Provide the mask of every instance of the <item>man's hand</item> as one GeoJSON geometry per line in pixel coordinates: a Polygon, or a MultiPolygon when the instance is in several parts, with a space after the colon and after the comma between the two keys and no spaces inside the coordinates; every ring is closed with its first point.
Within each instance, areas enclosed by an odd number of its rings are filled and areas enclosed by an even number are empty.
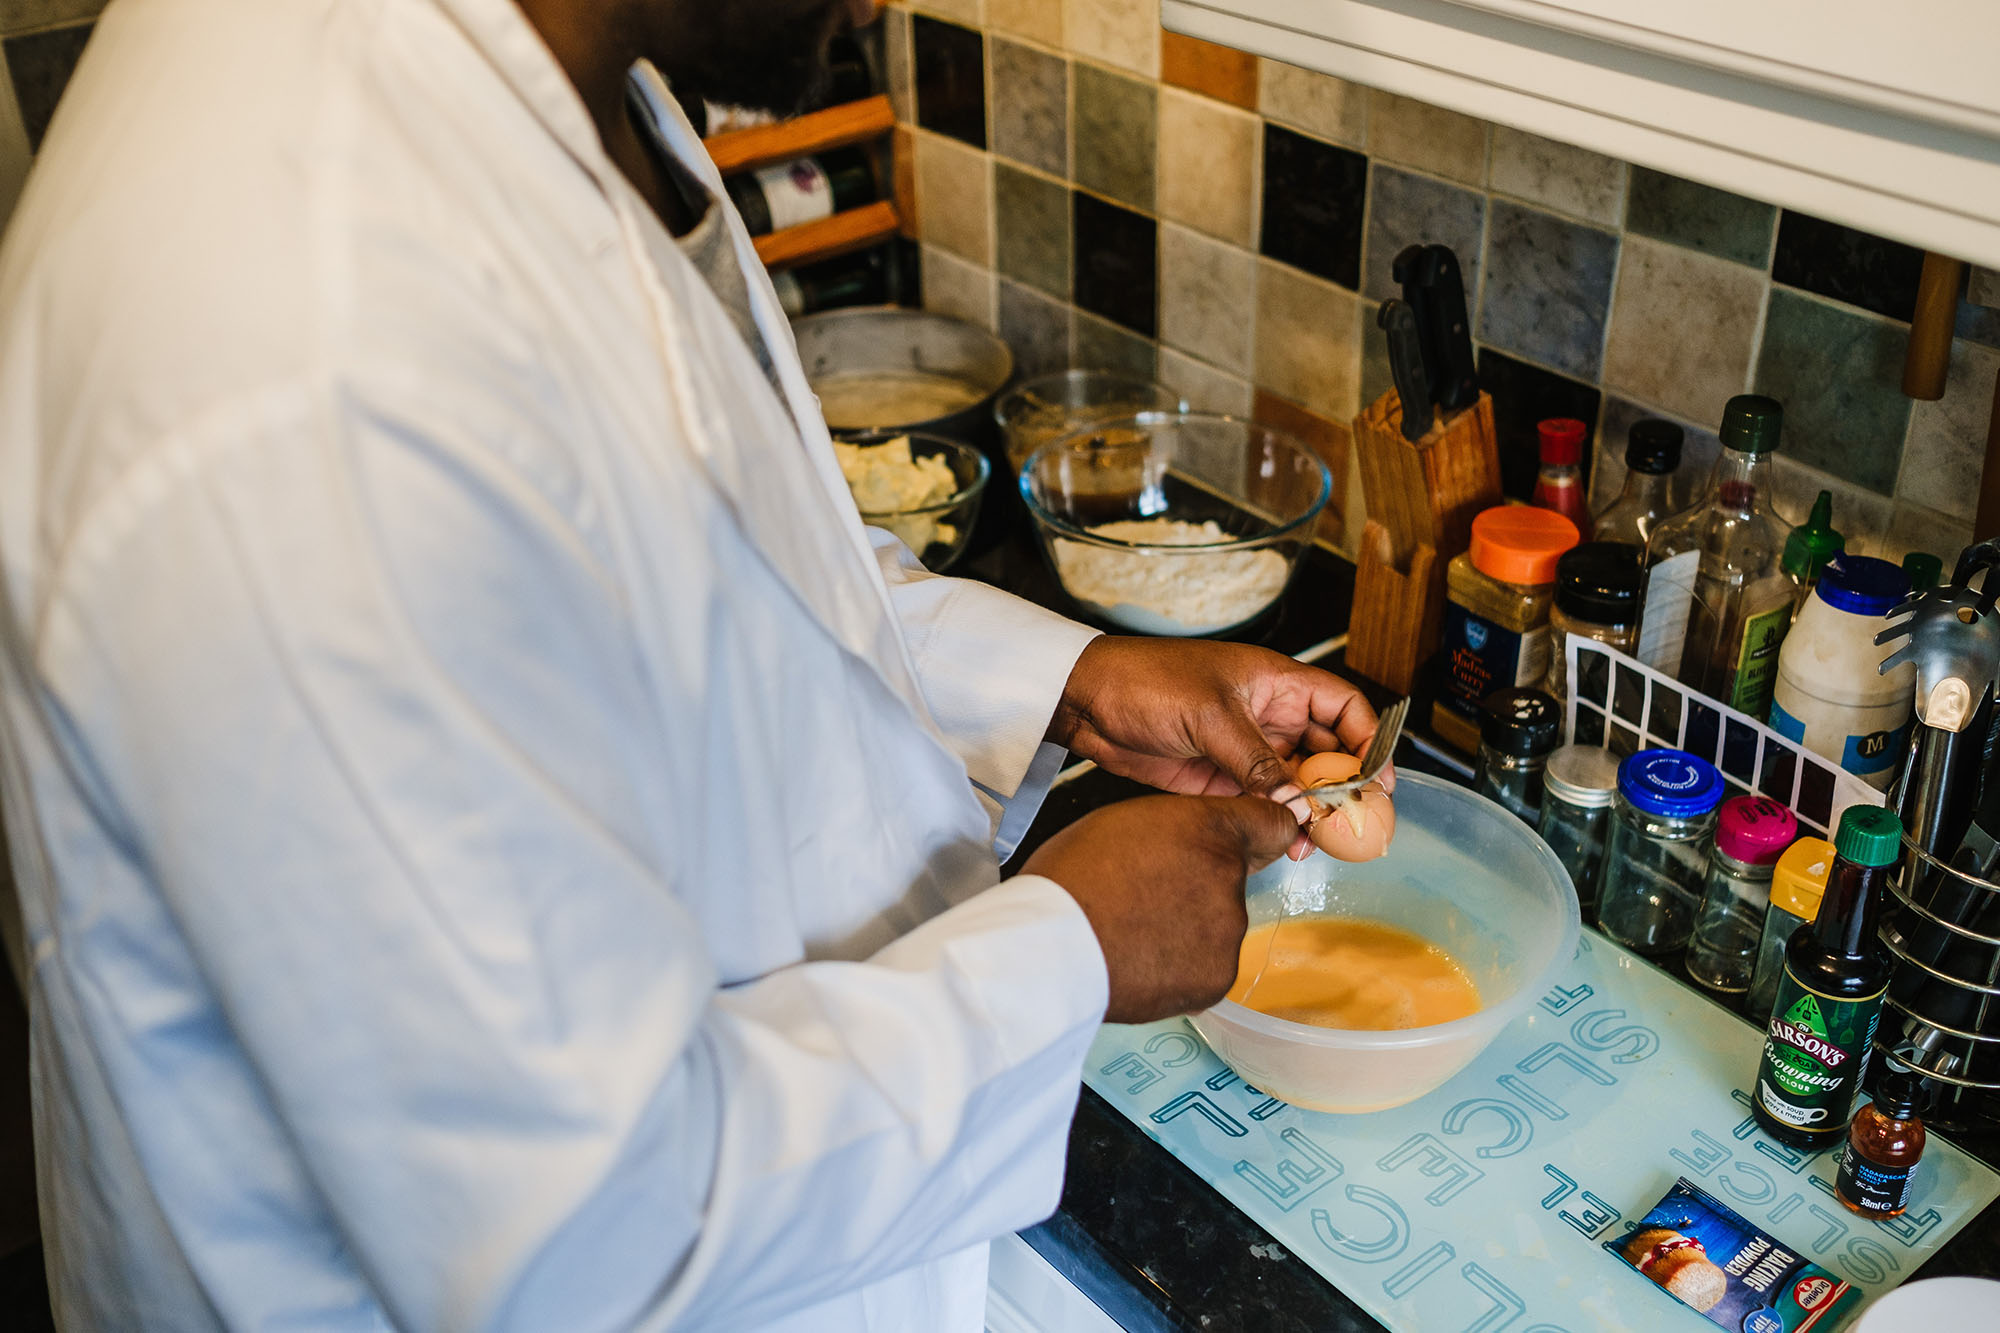
{"type": "MultiPolygon", "coordinates": [[[[1090,643],[1073,667],[1047,737],[1114,773],[1171,792],[1194,795],[1260,795],[1285,803],[1298,796],[1294,758],[1334,748],[1361,755],[1375,731],[1377,717],[1365,699],[1348,681],[1269,650],[1249,645],[1104,636],[1090,643]]],[[[1309,853],[1310,845],[1301,831],[1291,850],[1295,857],[1309,853]]],[[[1393,768],[1383,773],[1384,790],[1394,790],[1393,768]]]]}
{"type": "Polygon", "coordinates": [[[1155,797],[1128,800],[1097,810],[1063,829],[1027,859],[1023,872],[1053,879],[1077,900],[1098,938],[1110,976],[1108,1022],[1136,1023],[1205,1009],[1225,996],[1235,979],[1246,924],[1245,875],[1283,854],[1299,830],[1288,810],[1264,799],[1155,797]]]}

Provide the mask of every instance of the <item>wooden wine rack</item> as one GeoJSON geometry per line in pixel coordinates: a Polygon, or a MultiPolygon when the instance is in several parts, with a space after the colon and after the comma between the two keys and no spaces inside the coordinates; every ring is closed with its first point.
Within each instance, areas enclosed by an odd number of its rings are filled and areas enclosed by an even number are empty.
{"type": "MultiPolygon", "coordinates": [[[[719,170],[726,176],[880,139],[894,132],[895,118],[888,96],[878,95],[812,112],[781,123],[725,132],[704,141],[719,170]]],[[[760,259],[772,271],[820,261],[878,244],[897,234],[903,222],[893,201],[885,199],[758,237],[754,243],[760,259]]]]}

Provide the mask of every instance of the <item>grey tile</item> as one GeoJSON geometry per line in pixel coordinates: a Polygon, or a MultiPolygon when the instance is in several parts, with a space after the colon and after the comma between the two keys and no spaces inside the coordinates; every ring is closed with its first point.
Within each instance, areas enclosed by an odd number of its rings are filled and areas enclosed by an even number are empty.
{"type": "Polygon", "coordinates": [[[1993,408],[1996,375],[2000,375],[2000,352],[1962,339],[1952,347],[1949,375],[1942,400],[1914,402],[1896,494],[1898,498],[1968,521],[1974,517],[1984,462],[1988,418],[1993,408]]]}
{"type": "Polygon", "coordinates": [[[1911,404],[1899,389],[1908,333],[1893,322],[1781,288],[1773,288],[1756,375],[1756,391],[1780,400],[1787,412],[1782,448],[1797,460],[1885,495],[1894,491],[1911,404]]]}
{"type": "Polygon", "coordinates": [[[1154,208],[1158,86],[1080,63],[1074,70],[1074,99],[1071,116],[1075,182],[1080,186],[1148,213],[1154,208]]]}
{"type": "Polygon", "coordinates": [[[1762,268],[1769,267],[1777,212],[1774,206],[1635,165],[1632,170],[1626,226],[1629,231],[1664,240],[1737,262],[1762,268]]]}
{"type": "Polygon", "coordinates": [[[1772,507],[1780,519],[1795,527],[1807,520],[1821,490],[1831,493],[1831,524],[1842,536],[1846,550],[1862,555],[1881,555],[1892,524],[1895,502],[1860,485],[1806,465],[1781,453],[1773,461],[1772,507]]]}
{"type": "Polygon", "coordinates": [[[1256,259],[1252,254],[1170,223],[1162,225],[1159,236],[1161,341],[1239,375],[1251,371],[1256,259]]]}
{"type": "Polygon", "coordinates": [[[1484,195],[1430,178],[1405,172],[1379,163],[1373,165],[1370,184],[1371,200],[1364,258],[1364,294],[1379,300],[1397,296],[1401,292],[1392,275],[1394,257],[1405,246],[1416,243],[1441,243],[1453,248],[1460,262],[1469,302],[1476,301],[1486,205],[1484,195]]]}
{"type": "Polygon", "coordinates": [[[1744,391],[1767,284],[1761,272],[1643,236],[1626,237],[1603,370],[1604,383],[1639,400],[1654,403],[1692,421],[1718,421],[1727,398],[1744,391]]]}
{"type": "Polygon", "coordinates": [[[1003,275],[1065,300],[1069,295],[1072,267],[1071,246],[1070,191],[1064,186],[996,160],[994,168],[996,268],[1003,275]]]}
{"type": "MultiPolygon", "coordinates": [[[[1624,457],[1630,429],[1639,419],[1663,417],[1659,411],[1607,392],[1603,400],[1599,424],[1596,461],[1592,469],[1591,506],[1593,512],[1608,506],[1622,487],[1626,471],[1624,457]]],[[[1720,441],[1712,428],[1668,415],[1664,419],[1673,420],[1684,429],[1682,461],[1670,484],[1670,500],[1676,512],[1693,504],[1720,453],[1720,441]]]]}
{"type": "Polygon", "coordinates": [[[990,42],[992,69],[992,146],[997,153],[1065,179],[1068,172],[1068,121],[1067,63],[1061,58],[998,37],[990,42]]]}
{"type": "Polygon", "coordinates": [[[1159,380],[1183,399],[1193,411],[1224,413],[1247,417],[1252,411],[1253,389],[1247,380],[1214,367],[1198,359],[1162,346],[1159,351],[1159,380]]]}
{"type": "Polygon", "coordinates": [[[1879,555],[1899,562],[1910,551],[1926,551],[1939,557],[1947,574],[1952,570],[1960,552],[1972,539],[1970,524],[1918,506],[1899,502],[1894,505],[1892,521],[1879,555]]]}
{"type": "Polygon", "coordinates": [[[1602,361],[1605,325],[1619,245],[1617,235],[1502,200],[1494,200],[1489,224],[1490,233],[1478,324],[1480,340],[1583,379],[1596,380],[1602,361]]]}
{"type": "Polygon", "coordinates": [[[1990,347],[2000,348],[2000,309],[1977,304],[1967,301],[1960,304],[1957,314],[1955,336],[1960,339],[1968,339],[1990,347]]]}
{"type": "Polygon", "coordinates": [[[997,331],[1013,353],[1017,376],[1024,378],[1068,367],[1071,363],[1071,308],[1031,289],[1003,278],[998,281],[997,331]]]}
{"type": "Polygon", "coordinates": [[[2000,270],[1976,265],[1970,267],[1968,273],[1966,298],[1974,304],[1990,307],[2000,307],[2000,270]]]}
{"type": "Polygon", "coordinates": [[[934,247],[922,247],[920,268],[923,306],[927,310],[961,319],[989,329],[994,327],[994,280],[992,272],[934,247]]]}
{"type": "Polygon", "coordinates": [[[1157,347],[1155,343],[1116,325],[1080,310],[1075,315],[1074,340],[1074,360],[1076,365],[1118,371],[1151,379],[1157,372],[1157,347]]]}
{"type": "Polygon", "coordinates": [[[1489,181],[1491,189],[1607,226],[1617,227],[1623,215],[1628,170],[1625,163],[1588,150],[1496,124],[1493,135],[1489,181]]]}

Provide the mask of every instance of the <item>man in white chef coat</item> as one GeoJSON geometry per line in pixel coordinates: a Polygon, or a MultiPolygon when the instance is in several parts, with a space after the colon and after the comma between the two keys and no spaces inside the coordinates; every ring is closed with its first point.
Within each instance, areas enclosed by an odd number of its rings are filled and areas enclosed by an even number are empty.
{"type": "Polygon", "coordinates": [[[31,984],[38,1142],[53,1295],[65,1329],[977,1329],[986,1241],[1054,1207],[1082,1055],[1098,1021],[1174,1014],[1216,999],[1234,972],[1244,870],[1297,844],[1285,789],[1292,753],[1365,743],[1373,715],[1335,678],[1252,648],[1109,640],[983,586],[928,576],[892,538],[858,525],[771,289],[695,138],[651,65],[718,97],[772,101],[800,91],[839,13],[811,0],[115,0],[86,52],[0,254],[0,569],[4,570],[5,795],[22,899],[13,960],[31,984]],[[1043,794],[1063,745],[1174,792],[1080,820],[1003,884],[996,864],[1043,794]]]}

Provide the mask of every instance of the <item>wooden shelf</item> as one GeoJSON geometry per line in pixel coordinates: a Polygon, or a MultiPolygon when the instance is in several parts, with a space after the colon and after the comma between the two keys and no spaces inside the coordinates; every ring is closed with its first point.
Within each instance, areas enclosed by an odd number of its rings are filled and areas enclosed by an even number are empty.
{"type": "Polygon", "coordinates": [[[707,139],[705,144],[718,169],[726,176],[879,138],[895,128],[894,113],[887,95],[878,95],[858,101],[841,104],[772,125],[726,132],[707,139]]]}
{"type": "Polygon", "coordinates": [[[754,243],[759,259],[772,271],[834,257],[880,243],[896,235],[900,224],[894,204],[885,200],[756,238],[754,243]]]}

